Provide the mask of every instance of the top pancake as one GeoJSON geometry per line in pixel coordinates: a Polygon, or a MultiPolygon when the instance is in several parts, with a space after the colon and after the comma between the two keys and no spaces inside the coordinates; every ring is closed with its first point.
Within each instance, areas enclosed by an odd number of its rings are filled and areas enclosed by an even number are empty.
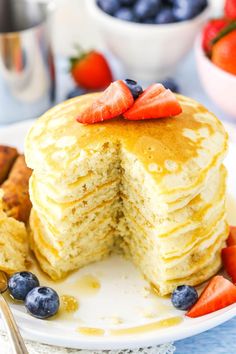
{"type": "Polygon", "coordinates": [[[76,120],[77,115],[100,94],[91,94],[75,98],[58,105],[50,110],[35,122],[26,139],[25,148],[27,164],[39,174],[56,182],[61,186],[70,184],[77,180],[79,176],[84,176],[90,171],[83,168],[83,163],[100,151],[102,146],[108,142],[120,151],[124,151],[141,164],[149,178],[158,188],[160,194],[173,194],[194,189],[199,185],[203,185],[205,179],[219,167],[227,150],[227,134],[219,120],[205,108],[197,102],[184,96],[177,96],[184,111],[176,117],[141,121],[129,121],[119,118],[95,124],[87,125],[80,124],[76,120]]]}

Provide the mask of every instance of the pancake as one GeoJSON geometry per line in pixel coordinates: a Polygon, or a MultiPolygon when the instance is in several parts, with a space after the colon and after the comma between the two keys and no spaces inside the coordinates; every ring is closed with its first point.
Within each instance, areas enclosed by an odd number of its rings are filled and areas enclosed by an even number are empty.
{"type": "Polygon", "coordinates": [[[27,234],[25,226],[23,222],[18,221],[12,217],[8,217],[6,213],[3,210],[2,200],[4,191],[0,190],[0,270],[1,270],[9,274],[26,269],[25,263],[28,251],[27,234]]]}
{"type": "Polygon", "coordinates": [[[228,234],[225,206],[226,182],[226,172],[222,163],[227,151],[228,138],[223,126],[214,115],[196,101],[183,96],[177,96],[184,111],[178,116],[170,118],[142,121],[126,121],[120,117],[99,124],[85,125],[76,122],[76,116],[100,94],[91,94],[72,99],[53,108],[36,121],[26,138],[25,145],[26,159],[28,166],[34,170],[30,183],[30,195],[33,206],[30,219],[31,235],[31,246],[42,268],[54,279],[60,279],[73,270],[102,259],[118,249],[136,265],[162,296],[167,294],[180,284],[196,285],[212,276],[221,267],[220,253],[228,234]]]}

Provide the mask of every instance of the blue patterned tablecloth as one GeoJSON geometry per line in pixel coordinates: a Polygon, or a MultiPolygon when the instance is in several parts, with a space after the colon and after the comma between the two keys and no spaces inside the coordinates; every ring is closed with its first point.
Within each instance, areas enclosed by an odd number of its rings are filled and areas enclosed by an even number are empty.
{"type": "Polygon", "coordinates": [[[194,336],[174,343],[176,348],[175,354],[236,354],[236,318],[235,318],[211,330],[205,332],[199,335],[194,336]]]}

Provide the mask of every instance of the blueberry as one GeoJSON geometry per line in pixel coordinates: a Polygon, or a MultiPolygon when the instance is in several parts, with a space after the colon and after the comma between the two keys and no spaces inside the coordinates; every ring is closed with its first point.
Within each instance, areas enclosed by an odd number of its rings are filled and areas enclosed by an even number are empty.
{"type": "Polygon", "coordinates": [[[10,293],[14,299],[20,300],[24,300],[29,292],[34,288],[39,286],[39,281],[37,277],[33,274],[30,272],[25,271],[23,272],[19,272],[14,274],[9,278],[8,283],[8,288],[10,293]]]}
{"type": "Polygon", "coordinates": [[[155,24],[155,17],[149,17],[151,18],[147,18],[143,20],[142,19],[142,23],[147,24],[155,24]]]}
{"type": "Polygon", "coordinates": [[[191,286],[185,285],[181,285],[176,288],[172,294],[171,299],[172,303],[174,307],[180,310],[184,310],[184,311],[188,310],[197,302],[198,298],[198,294],[195,288],[191,286]]]}
{"type": "Polygon", "coordinates": [[[179,88],[177,83],[172,79],[170,78],[168,78],[166,79],[161,82],[165,87],[165,88],[169,89],[173,92],[179,93],[177,92],[179,92],[179,88]]]}
{"type": "Polygon", "coordinates": [[[133,12],[130,8],[122,7],[113,15],[116,17],[122,20],[129,21],[135,22],[133,21],[135,21],[135,17],[133,12]]]}
{"type": "Polygon", "coordinates": [[[50,317],[56,314],[59,308],[60,303],[58,293],[57,295],[56,291],[49,287],[36,287],[27,294],[25,301],[25,305],[30,314],[35,317],[42,319],[50,317]]]}
{"type": "Polygon", "coordinates": [[[88,91],[80,87],[77,87],[73,89],[67,94],[67,99],[70,99],[84,94],[88,93],[88,91]]]}
{"type": "Polygon", "coordinates": [[[131,6],[137,1],[135,0],[120,0],[121,5],[126,6],[131,6]]]}
{"type": "Polygon", "coordinates": [[[138,19],[143,20],[145,19],[156,15],[159,9],[161,4],[161,0],[138,0],[136,4],[134,6],[134,12],[138,19]]]}
{"type": "Polygon", "coordinates": [[[198,0],[200,1],[192,0],[174,0],[173,11],[174,17],[175,15],[176,20],[181,21],[188,20],[198,15],[202,10],[202,8],[205,2],[205,0],[198,0]]]}
{"type": "Polygon", "coordinates": [[[199,0],[199,4],[200,12],[204,10],[208,5],[208,0],[199,0]]]}
{"type": "Polygon", "coordinates": [[[155,21],[155,23],[159,24],[163,24],[172,23],[176,21],[175,17],[171,8],[169,7],[163,7],[158,13],[156,16],[155,21]]]}
{"type": "Polygon", "coordinates": [[[139,96],[143,91],[142,87],[135,81],[130,79],[127,79],[123,81],[125,82],[125,83],[130,90],[134,99],[137,99],[139,96]]]}
{"type": "Polygon", "coordinates": [[[115,15],[114,14],[120,7],[120,1],[118,0],[98,0],[97,3],[100,8],[105,12],[111,15],[115,15]]]}

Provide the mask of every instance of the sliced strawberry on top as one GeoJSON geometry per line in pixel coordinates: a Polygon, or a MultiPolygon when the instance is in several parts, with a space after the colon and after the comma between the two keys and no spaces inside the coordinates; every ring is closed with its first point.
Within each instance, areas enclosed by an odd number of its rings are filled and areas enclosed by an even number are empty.
{"type": "Polygon", "coordinates": [[[182,109],[176,97],[170,90],[165,88],[162,84],[153,84],[146,89],[137,99],[134,103],[132,107],[123,115],[125,119],[132,120],[137,120],[168,117],[177,115],[181,113],[182,109]]]}
{"type": "Polygon", "coordinates": [[[91,124],[104,121],[113,118],[122,114],[129,109],[132,105],[134,101],[133,97],[129,89],[123,81],[119,80],[110,84],[108,88],[101,94],[101,96],[94,101],[91,106],[87,107],[84,111],[83,110],[77,118],[77,121],[84,124],[91,124]]]}
{"type": "Polygon", "coordinates": [[[226,270],[228,274],[231,278],[234,284],[235,282],[236,284],[236,245],[235,245],[224,248],[222,251],[222,258],[225,270],[226,270]]]}
{"type": "Polygon", "coordinates": [[[188,311],[186,315],[193,318],[202,316],[213,312],[228,306],[236,302],[236,286],[222,276],[216,275],[218,276],[213,277],[204,290],[199,299],[193,307],[188,311]]]}
{"type": "Polygon", "coordinates": [[[230,246],[236,245],[236,226],[230,226],[230,231],[229,236],[227,240],[227,245],[230,246]]]}

